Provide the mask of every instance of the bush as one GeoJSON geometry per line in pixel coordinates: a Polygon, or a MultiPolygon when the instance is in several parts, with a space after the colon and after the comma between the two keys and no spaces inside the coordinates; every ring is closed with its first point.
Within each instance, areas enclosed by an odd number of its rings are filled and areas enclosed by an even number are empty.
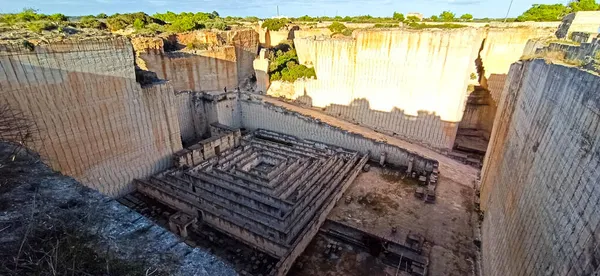
{"type": "Polygon", "coordinates": [[[209,44],[201,42],[197,40],[193,40],[192,42],[188,42],[186,45],[186,49],[193,50],[204,50],[208,49],[209,44]]]}
{"type": "Polygon", "coordinates": [[[136,18],[133,24],[133,26],[136,30],[140,30],[144,28],[145,24],[141,19],[137,18],[137,20],[136,18]]]}
{"type": "Polygon", "coordinates": [[[422,20],[419,17],[415,16],[408,16],[406,20],[409,22],[407,23],[414,23],[419,22],[422,20]]]}
{"type": "Polygon", "coordinates": [[[374,28],[391,28],[398,27],[400,26],[396,24],[382,23],[378,23],[374,25],[374,28]]]}
{"type": "Polygon", "coordinates": [[[204,28],[204,25],[196,23],[193,19],[188,17],[184,17],[184,18],[177,19],[170,24],[168,28],[170,31],[177,32],[184,32],[199,29],[204,28]]]}
{"type": "Polygon", "coordinates": [[[561,4],[548,5],[542,4],[536,4],[526,11],[521,15],[517,17],[516,21],[521,21],[519,22],[528,21],[560,21],[562,17],[568,13],[568,8],[561,4]]]}
{"type": "Polygon", "coordinates": [[[278,50],[275,55],[271,57],[271,62],[269,70],[270,79],[273,81],[278,80],[293,82],[300,78],[306,78],[317,77],[313,68],[309,68],[303,65],[298,65],[298,58],[295,49],[291,48],[290,50],[285,52],[281,50],[278,50]]]}
{"type": "Polygon", "coordinates": [[[334,22],[327,28],[333,33],[342,33],[347,27],[343,24],[338,22],[334,22]]]}
{"type": "Polygon", "coordinates": [[[82,17],[79,23],[79,26],[83,28],[106,29],[106,24],[90,16],[82,17]]]}
{"type": "Polygon", "coordinates": [[[49,19],[52,21],[57,22],[61,22],[68,21],[68,18],[63,14],[57,13],[49,16],[49,19]]]}
{"type": "Polygon", "coordinates": [[[122,14],[116,14],[112,15],[107,19],[107,23],[110,29],[114,31],[120,30],[132,25],[137,21],[141,22],[143,26],[144,25],[152,23],[164,24],[164,22],[155,19],[142,12],[136,12],[138,13],[122,14]]]}
{"type": "Polygon", "coordinates": [[[271,19],[265,20],[261,26],[263,28],[267,29],[271,31],[278,31],[287,25],[288,21],[289,20],[285,19],[281,18],[282,19],[271,19]]]}
{"type": "Polygon", "coordinates": [[[56,29],[58,26],[46,21],[35,21],[37,22],[32,22],[27,24],[26,27],[31,31],[38,33],[40,33],[45,30],[47,31],[56,29]]]}
{"type": "Polygon", "coordinates": [[[431,28],[448,29],[452,29],[468,27],[469,26],[464,25],[451,23],[439,24],[412,23],[408,25],[410,26],[408,27],[415,29],[426,29],[431,28]]]}
{"type": "Polygon", "coordinates": [[[205,28],[209,29],[226,30],[228,29],[228,25],[222,20],[218,19],[220,20],[216,20],[204,22],[204,24],[205,28]]]}

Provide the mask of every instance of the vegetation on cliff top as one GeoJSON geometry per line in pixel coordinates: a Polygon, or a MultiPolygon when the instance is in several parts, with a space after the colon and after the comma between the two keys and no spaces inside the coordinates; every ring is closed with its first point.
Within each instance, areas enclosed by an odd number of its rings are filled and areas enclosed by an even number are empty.
{"type": "Polygon", "coordinates": [[[562,4],[535,4],[521,15],[517,17],[516,21],[560,21],[562,17],[568,14],[573,12],[584,11],[593,11],[600,10],[600,5],[594,0],[581,0],[577,1],[573,1],[566,6],[562,4]]]}
{"type": "Polygon", "coordinates": [[[261,26],[262,28],[267,29],[270,31],[278,31],[285,27],[289,22],[289,20],[287,19],[282,18],[278,19],[268,19],[263,22],[261,26]]]}
{"type": "Polygon", "coordinates": [[[304,65],[299,64],[299,60],[292,41],[287,41],[289,42],[280,44],[270,49],[270,56],[269,75],[271,81],[280,80],[293,82],[300,78],[316,78],[314,68],[309,68],[304,65]]]}

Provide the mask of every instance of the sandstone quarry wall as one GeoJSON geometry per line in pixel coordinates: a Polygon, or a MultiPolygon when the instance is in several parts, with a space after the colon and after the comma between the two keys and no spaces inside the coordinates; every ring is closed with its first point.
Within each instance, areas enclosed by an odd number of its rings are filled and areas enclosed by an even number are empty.
{"type": "Polygon", "coordinates": [[[164,43],[162,38],[150,38],[140,37],[132,39],[138,56],[138,65],[144,69],[157,73],[158,77],[170,81],[176,91],[209,91],[222,90],[226,87],[232,89],[238,87],[241,83],[254,74],[253,62],[258,53],[259,39],[258,33],[252,29],[217,32],[213,31],[196,31],[179,34],[168,38],[173,43],[184,45],[195,42],[207,45],[208,49],[204,50],[182,51],[170,52],[164,50],[164,43]]]}
{"type": "Polygon", "coordinates": [[[576,68],[547,64],[543,59],[517,63],[512,66],[497,116],[482,174],[481,195],[482,208],[486,210],[482,227],[483,239],[482,250],[484,275],[592,275],[600,270],[600,244],[598,240],[600,213],[598,202],[600,190],[600,100],[597,93],[600,89],[600,76],[576,68]]]}
{"type": "Polygon", "coordinates": [[[181,149],[180,131],[177,116],[177,103],[171,86],[164,82],[143,88],[136,82],[134,68],[134,56],[131,43],[122,37],[112,39],[65,42],[36,46],[33,52],[19,45],[0,45],[0,102],[7,102],[10,107],[21,111],[32,120],[39,131],[35,136],[32,146],[51,167],[75,178],[86,185],[108,195],[117,196],[127,192],[133,188],[130,184],[134,178],[146,177],[170,167],[172,154],[181,149]]]}
{"type": "Polygon", "coordinates": [[[554,33],[555,29],[551,28],[488,28],[485,37],[480,54],[483,73],[482,85],[490,90],[493,100],[497,104],[500,98],[508,72],[512,63],[520,59],[523,54],[529,40],[544,37],[552,37],[554,33]]]}
{"type": "Polygon", "coordinates": [[[206,91],[223,90],[226,86],[229,90],[238,86],[238,80],[236,50],[234,46],[220,46],[209,50],[200,50],[193,52],[165,52],[164,49],[150,49],[144,52],[139,53],[139,57],[143,60],[146,66],[147,70],[155,72],[159,78],[169,80],[173,86],[175,91],[206,91]]]}
{"type": "Polygon", "coordinates": [[[204,102],[202,98],[202,94],[195,92],[189,92],[179,92],[175,93],[177,103],[178,117],[181,136],[182,144],[187,145],[196,142],[201,138],[207,136],[209,129],[209,124],[205,109],[204,102]]]}
{"type": "Polygon", "coordinates": [[[241,112],[241,124],[245,129],[253,130],[258,128],[280,132],[310,140],[338,146],[366,154],[368,153],[371,159],[378,160],[383,152],[386,156],[386,162],[401,166],[408,166],[411,158],[414,158],[414,170],[431,172],[433,165],[437,161],[423,157],[417,154],[401,148],[366,138],[359,134],[349,132],[345,130],[329,125],[318,120],[262,101],[242,94],[242,98],[239,101],[241,112]]]}
{"type": "MultiPolygon", "coordinates": [[[[301,63],[315,68],[317,79],[299,81],[291,98],[308,97],[313,106],[323,108],[326,113],[383,131],[436,148],[445,149],[452,148],[458,125],[465,107],[470,72],[475,72],[475,60],[481,44],[481,31],[473,28],[464,28],[455,30],[427,30],[423,31],[405,30],[361,31],[354,34],[355,39],[318,39],[310,38],[294,39],[299,59],[301,63]]],[[[268,93],[277,97],[279,92],[274,90],[268,93]]]]}

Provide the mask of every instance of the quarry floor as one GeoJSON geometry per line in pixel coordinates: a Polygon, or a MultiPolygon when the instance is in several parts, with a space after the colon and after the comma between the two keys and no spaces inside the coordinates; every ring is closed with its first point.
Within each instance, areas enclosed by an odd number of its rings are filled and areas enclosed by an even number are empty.
{"type": "MultiPolygon", "coordinates": [[[[439,161],[440,175],[436,204],[427,204],[413,196],[417,184],[409,179],[401,179],[399,172],[389,168],[373,166],[370,171],[361,173],[346,192],[328,217],[363,230],[403,243],[409,232],[417,233],[425,237],[424,254],[430,258],[429,275],[474,275],[477,248],[474,243],[473,226],[475,182],[479,170],[434,151],[372,130],[316,111],[287,103],[274,98],[264,97],[265,101],[320,120],[327,123],[364,136],[401,147],[439,161]],[[392,227],[397,227],[397,232],[392,234],[392,227]]],[[[396,271],[378,261],[365,252],[360,252],[347,244],[336,260],[322,256],[328,239],[320,234],[297,261],[302,267],[292,271],[297,275],[396,275],[396,271]]]]}
{"type": "MultiPolygon", "coordinates": [[[[414,197],[414,191],[418,184],[413,179],[402,179],[400,172],[394,169],[373,166],[370,171],[361,173],[332,211],[328,218],[403,244],[409,232],[420,234],[425,238],[424,254],[430,258],[429,275],[472,275],[474,264],[476,248],[473,242],[473,227],[471,222],[473,206],[473,189],[455,182],[442,176],[437,191],[436,203],[428,204],[414,197]],[[396,233],[392,233],[392,227],[396,227],[396,233]]],[[[345,244],[337,259],[324,255],[327,238],[321,236],[315,239],[297,262],[301,262],[301,269],[296,269],[296,275],[327,275],[395,275],[396,271],[368,254],[345,244]]]]}

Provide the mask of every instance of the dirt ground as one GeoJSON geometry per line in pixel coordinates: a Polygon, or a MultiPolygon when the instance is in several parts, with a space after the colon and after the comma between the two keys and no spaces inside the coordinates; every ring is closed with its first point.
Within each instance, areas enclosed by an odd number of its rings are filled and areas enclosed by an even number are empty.
{"type": "Polygon", "coordinates": [[[325,235],[319,234],[313,240],[306,250],[304,254],[298,258],[288,276],[306,276],[310,275],[329,276],[349,276],[380,275],[403,276],[409,276],[409,274],[384,264],[378,259],[363,250],[354,247],[343,243],[337,243],[343,249],[332,254],[326,254],[326,246],[337,241],[326,237],[325,235]]]}
{"type": "MultiPolygon", "coordinates": [[[[441,176],[437,192],[437,201],[433,204],[428,204],[414,197],[413,193],[418,184],[411,179],[402,179],[400,171],[373,166],[369,172],[360,174],[330,214],[329,219],[343,222],[368,232],[383,236],[403,244],[409,232],[421,234],[426,239],[424,254],[430,258],[429,275],[473,275],[476,247],[473,241],[473,233],[471,220],[473,207],[473,189],[441,176]],[[391,230],[395,225],[397,232],[393,234],[391,230]]],[[[373,265],[381,263],[366,253],[350,254],[348,249],[341,257],[342,262],[328,258],[318,258],[319,254],[323,255],[322,241],[316,238],[299,260],[303,263],[302,271],[320,271],[316,274],[310,273],[304,275],[395,275],[396,271],[385,265],[373,265]],[[343,258],[350,259],[346,263],[343,258]]]]}

